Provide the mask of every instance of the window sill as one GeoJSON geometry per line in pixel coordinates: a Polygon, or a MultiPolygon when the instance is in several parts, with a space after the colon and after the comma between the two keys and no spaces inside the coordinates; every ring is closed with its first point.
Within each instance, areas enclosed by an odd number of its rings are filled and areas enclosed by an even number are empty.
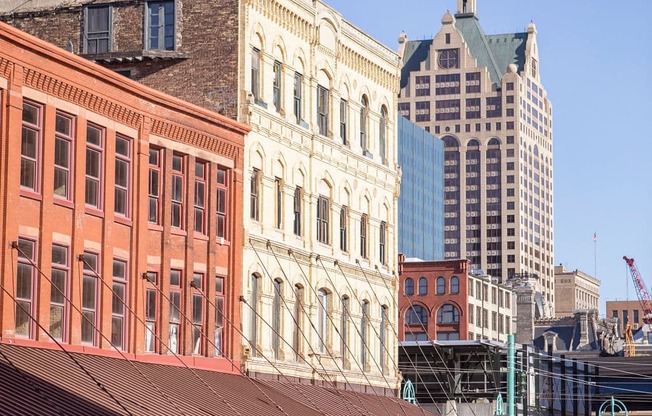
{"type": "Polygon", "coordinates": [[[171,234],[185,236],[187,236],[187,232],[184,230],[177,228],[172,227],[171,230],[171,234]]]}
{"type": "Polygon", "coordinates": [[[100,218],[104,218],[104,212],[96,208],[87,206],[85,208],[85,213],[89,215],[95,216],[100,218]]]}
{"type": "Polygon", "coordinates": [[[118,223],[131,227],[133,224],[132,220],[126,217],[124,217],[120,215],[116,215],[114,218],[114,220],[117,224],[118,223]]]}
{"type": "Polygon", "coordinates": [[[309,124],[302,119],[297,122],[298,125],[306,129],[309,129],[309,124]]]}
{"type": "Polygon", "coordinates": [[[57,205],[68,208],[72,209],[74,208],[74,204],[72,201],[55,197],[53,201],[54,204],[57,205]]]}
{"type": "Polygon", "coordinates": [[[21,188],[20,192],[20,196],[26,198],[35,200],[42,201],[43,198],[42,195],[34,191],[21,188]]]}
{"type": "Polygon", "coordinates": [[[258,98],[255,98],[254,101],[255,104],[262,108],[267,109],[268,109],[268,104],[258,98]]]}
{"type": "Polygon", "coordinates": [[[231,242],[228,240],[224,239],[224,237],[217,237],[217,243],[218,245],[229,246],[231,245],[231,242]]]}
{"type": "Polygon", "coordinates": [[[197,240],[208,241],[209,239],[210,238],[206,235],[195,231],[194,233],[193,231],[193,238],[197,240]]]}
{"type": "Polygon", "coordinates": [[[154,231],[163,231],[163,227],[161,225],[152,223],[148,223],[148,229],[154,231]]]}

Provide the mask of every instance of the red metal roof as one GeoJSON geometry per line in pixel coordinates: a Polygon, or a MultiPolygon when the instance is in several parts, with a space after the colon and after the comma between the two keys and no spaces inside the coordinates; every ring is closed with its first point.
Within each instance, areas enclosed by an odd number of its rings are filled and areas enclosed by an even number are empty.
{"type": "Polygon", "coordinates": [[[192,371],[184,367],[128,361],[121,359],[78,353],[67,354],[63,351],[0,343],[0,415],[71,415],[75,416],[154,415],[289,415],[387,415],[422,416],[430,414],[417,407],[397,399],[312,385],[258,380],[235,375],[196,369],[192,371]]]}

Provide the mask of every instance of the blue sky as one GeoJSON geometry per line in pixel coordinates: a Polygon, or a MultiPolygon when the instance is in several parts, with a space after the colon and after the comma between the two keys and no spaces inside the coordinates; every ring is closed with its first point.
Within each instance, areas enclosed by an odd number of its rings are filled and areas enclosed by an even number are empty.
{"type": "MultiPolygon", "coordinates": [[[[563,263],[567,269],[579,269],[593,275],[595,269],[601,282],[601,314],[605,313],[604,301],[637,297],[622,255],[634,257],[648,288],[652,283],[652,104],[652,1],[648,0],[565,0],[526,1],[522,0],[478,0],[478,17],[487,34],[524,31],[531,20],[537,25],[542,80],[554,109],[555,264],[563,263]],[[593,232],[597,233],[597,261],[594,262],[593,232]]],[[[455,12],[457,0],[324,0],[349,21],[394,50],[401,30],[411,39],[431,38],[441,27],[441,18],[447,10],[455,12]]]]}

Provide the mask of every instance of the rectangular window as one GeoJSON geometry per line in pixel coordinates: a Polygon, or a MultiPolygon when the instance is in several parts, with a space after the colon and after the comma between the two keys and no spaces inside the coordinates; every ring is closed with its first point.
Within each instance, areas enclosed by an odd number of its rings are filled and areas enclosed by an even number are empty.
{"type": "Polygon", "coordinates": [[[35,325],[30,316],[34,317],[36,308],[35,306],[36,282],[36,269],[34,265],[36,261],[36,242],[19,237],[18,242],[18,259],[15,294],[16,299],[15,314],[15,335],[23,337],[33,338],[35,325]]]}
{"type": "Polygon", "coordinates": [[[149,148],[149,167],[148,190],[149,201],[148,218],[149,222],[153,224],[160,224],[160,213],[161,177],[161,150],[149,148]]]}
{"type": "Polygon", "coordinates": [[[55,148],[54,171],[54,197],[66,200],[72,200],[72,162],[74,135],[74,119],[70,116],[57,112],[55,124],[55,148]]]}
{"type": "Polygon", "coordinates": [[[251,63],[251,92],[255,101],[259,101],[260,99],[260,50],[256,48],[252,48],[251,63]]]}
{"type": "Polygon", "coordinates": [[[89,7],[85,9],[84,41],[83,48],[83,53],[90,54],[111,52],[111,32],[112,26],[111,22],[112,14],[112,9],[110,5],[102,6],[89,7]]]}
{"type": "Polygon", "coordinates": [[[410,104],[409,102],[407,103],[399,103],[398,106],[398,113],[409,120],[410,118],[410,104]]]}
{"type": "Polygon", "coordinates": [[[204,350],[203,346],[202,338],[205,333],[204,328],[204,299],[202,294],[204,275],[200,273],[194,273],[193,276],[192,305],[191,317],[192,325],[192,355],[202,355],[204,350]]]}
{"type": "Polygon", "coordinates": [[[302,220],[301,216],[302,212],[302,208],[303,192],[301,187],[296,187],[294,192],[293,203],[294,216],[293,223],[293,230],[295,235],[300,236],[302,235],[302,220]]]}
{"type": "Polygon", "coordinates": [[[171,203],[171,226],[175,228],[183,229],[183,213],[184,191],[184,156],[174,154],[172,160],[172,174],[171,178],[172,182],[171,203]]]}
{"type": "Polygon", "coordinates": [[[147,49],[154,50],[175,50],[175,8],[173,0],[167,1],[149,1],[147,7],[148,16],[147,23],[147,49]]]}
{"type": "Polygon", "coordinates": [[[349,214],[348,207],[342,206],[340,213],[340,248],[342,252],[348,252],[348,226],[349,214]]]}
{"type": "Polygon", "coordinates": [[[215,321],[214,344],[214,355],[219,356],[223,355],[224,347],[223,329],[224,327],[224,312],[225,306],[224,299],[224,278],[219,276],[215,278],[215,297],[214,301],[215,309],[215,321]]]}
{"type": "Polygon", "coordinates": [[[480,72],[474,72],[472,73],[467,73],[465,77],[466,77],[466,93],[481,93],[481,83],[480,72]]]}
{"type": "Polygon", "coordinates": [[[460,120],[460,99],[455,99],[453,100],[440,100],[436,101],[436,121],[455,120],[460,120]]]}
{"type": "Polygon", "coordinates": [[[83,257],[82,304],[81,337],[82,343],[95,345],[97,341],[96,335],[97,321],[97,306],[98,291],[97,282],[99,259],[99,255],[94,253],[84,252],[83,257]]]}
{"type": "Polygon", "coordinates": [[[460,74],[446,74],[442,75],[436,75],[436,95],[447,95],[460,94],[460,74]]]}
{"type": "Polygon", "coordinates": [[[322,243],[329,244],[329,224],[330,202],[328,198],[319,195],[317,202],[317,240],[322,243]]]}
{"type": "Polygon", "coordinates": [[[343,144],[348,145],[347,138],[348,104],[346,100],[342,99],[340,102],[340,136],[343,144]]]}
{"type": "Polygon", "coordinates": [[[329,112],[329,90],[318,84],[317,91],[317,118],[319,133],[324,136],[328,136],[329,112]]]}
{"type": "Polygon", "coordinates": [[[21,150],[21,159],[20,182],[21,188],[35,192],[39,192],[40,188],[39,184],[40,176],[42,141],[42,107],[31,103],[23,102],[22,121],[21,150]]]}
{"type": "Polygon", "coordinates": [[[52,261],[50,307],[50,324],[49,331],[54,338],[61,341],[67,339],[66,324],[68,313],[68,303],[67,301],[70,271],[68,248],[64,246],[53,244],[52,249],[52,261]]]}
{"type": "Polygon", "coordinates": [[[103,163],[104,141],[104,130],[98,127],[88,124],[87,129],[86,158],[85,177],[85,204],[91,208],[101,209],[102,205],[102,179],[103,163]]]}
{"type": "Polygon", "coordinates": [[[416,122],[423,122],[430,121],[430,101],[423,101],[421,102],[416,102],[415,105],[416,106],[415,111],[415,118],[416,122]]]}
{"type": "Polygon", "coordinates": [[[274,73],[273,88],[273,103],[275,108],[277,112],[281,112],[282,98],[282,65],[280,61],[275,61],[273,68],[274,73]]]}
{"type": "Polygon", "coordinates": [[[275,205],[274,203],[275,209],[275,227],[279,229],[282,227],[283,217],[283,181],[279,178],[275,178],[274,185],[275,205]]]}
{"type": "Polygon", "coordinates": [[[363,214],[360,221],[360,256],[365,259],[368,258],[367,244],[368,238],[367,239],[368,223],[368,216],[365,214],[363,214]]]}
{"type": "Polygon", "coordinates": [[[227,193],[228,187],[227,178],[228,172],[225,168],[219,167],[217,169],[217,202],[216,206],[217,210],[217,237],[227,239],[227,206],[228,208],[227,199],[227,193]]]}
{"type": "Polygon", "coordinates": [[[127,345],[126,339],[128,331],[127,330],[127,284],[128,278],[127,273],[127,263],[123,261],[114,259],[113,264],[112,303],[111,338],[111,342],[117,349],[126,349],[127,345]]]}
{"type": "Polygon", "coordinates": [[[206,207],[206,203],[208,167],[207,163],[198,161],[195,164],[195,174],[194,197],[194,231],[201,234],[207,234],[206,207]]]}
{"type": "Polygon", "coordinates": [[[502,97],[486,97],[486,117],[489,118],[498,117],[502,117],[502,97]]]}
{"type": "Polygon", "coordinates": [[[259,221],[260,218],[259,213],[259,194],[260,190],[261,174],[259,170],[254,168],[251,176],[250,183],[250,218],[254,220],[259,221]]]}
{"type": "Polygon", "coordinates": [[[172,269],[170,272],[170,294],[168,338],[168,342],[167,344],[171,352],[175,354],[179,354],[182,338],[180,330],[180,314],[182,309],[181,302],[181,270],[172,269]]]}
{"type": "Polygon", "coordinates": [[[158,283],[158,274],[154,272],[147,272],[146,277],[147,280],[145,292],[145,321],[146,325],[145,332],[145,352],[156,352],[157,339],[158,295],[158,291],[156,287],[158,283]]]}
{"type": "Polygon", "coordinates": [[[430,96],[430,76],[415,76],[415,96],[419,97],[422,96],[430,96]]]}
{"type": "Polygon", "coordinates": [[[386,250],[387,228],[386,224],[384,221],[380,223],[379,234],[379,259],[382,265],[387,265],[386,250]]]}
{"type": "Polygon", "coordinates": [[[466,119],[477,119],[481,117],[481,98],[472,98],[470,99],[466,99],[466,119]]]}
{"type": "Polygon", "coordinates": [[[118,136],[117,135],[116,140],[115,171],[115,199],[114,203],[115,213],[126,218],[130,216],[130,204],[131,196],[130,192],[131,172],[131,140],[118,136]]]}
{"type": "Polygon", "coordinates": [[[302,121],[302,79],[302,74],[295,72],[294,79],[294,88],[293,92],[294,104],[294,116],[295,114],[297,125],[302,121]]]}

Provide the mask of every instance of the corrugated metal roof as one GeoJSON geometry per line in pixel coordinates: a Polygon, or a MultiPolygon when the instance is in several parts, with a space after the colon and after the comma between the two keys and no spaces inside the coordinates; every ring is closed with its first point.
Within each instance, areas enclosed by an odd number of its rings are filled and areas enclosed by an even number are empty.
{"type": "Polygon", "coordinates": [[[204,370],[194,370],[217,394],[213,392],[186,367],[127,361],[122,359],[78,353],[67,354],[62,351],[0,343],[0,415],[44,415],[61,414],[77,416],[152,415],[179,415],[179,409],[186,415],[299,415],[303,416],[322,415],[425,415],[422,409],[397,399],[306,384],[293,384],[275,381],[252,380],[245,377],[204,370]],[[158,387],[153,386],[135,369],[134,365],[158,387]],[[161,395],[157,388],[166,395],[161,395]]]}

